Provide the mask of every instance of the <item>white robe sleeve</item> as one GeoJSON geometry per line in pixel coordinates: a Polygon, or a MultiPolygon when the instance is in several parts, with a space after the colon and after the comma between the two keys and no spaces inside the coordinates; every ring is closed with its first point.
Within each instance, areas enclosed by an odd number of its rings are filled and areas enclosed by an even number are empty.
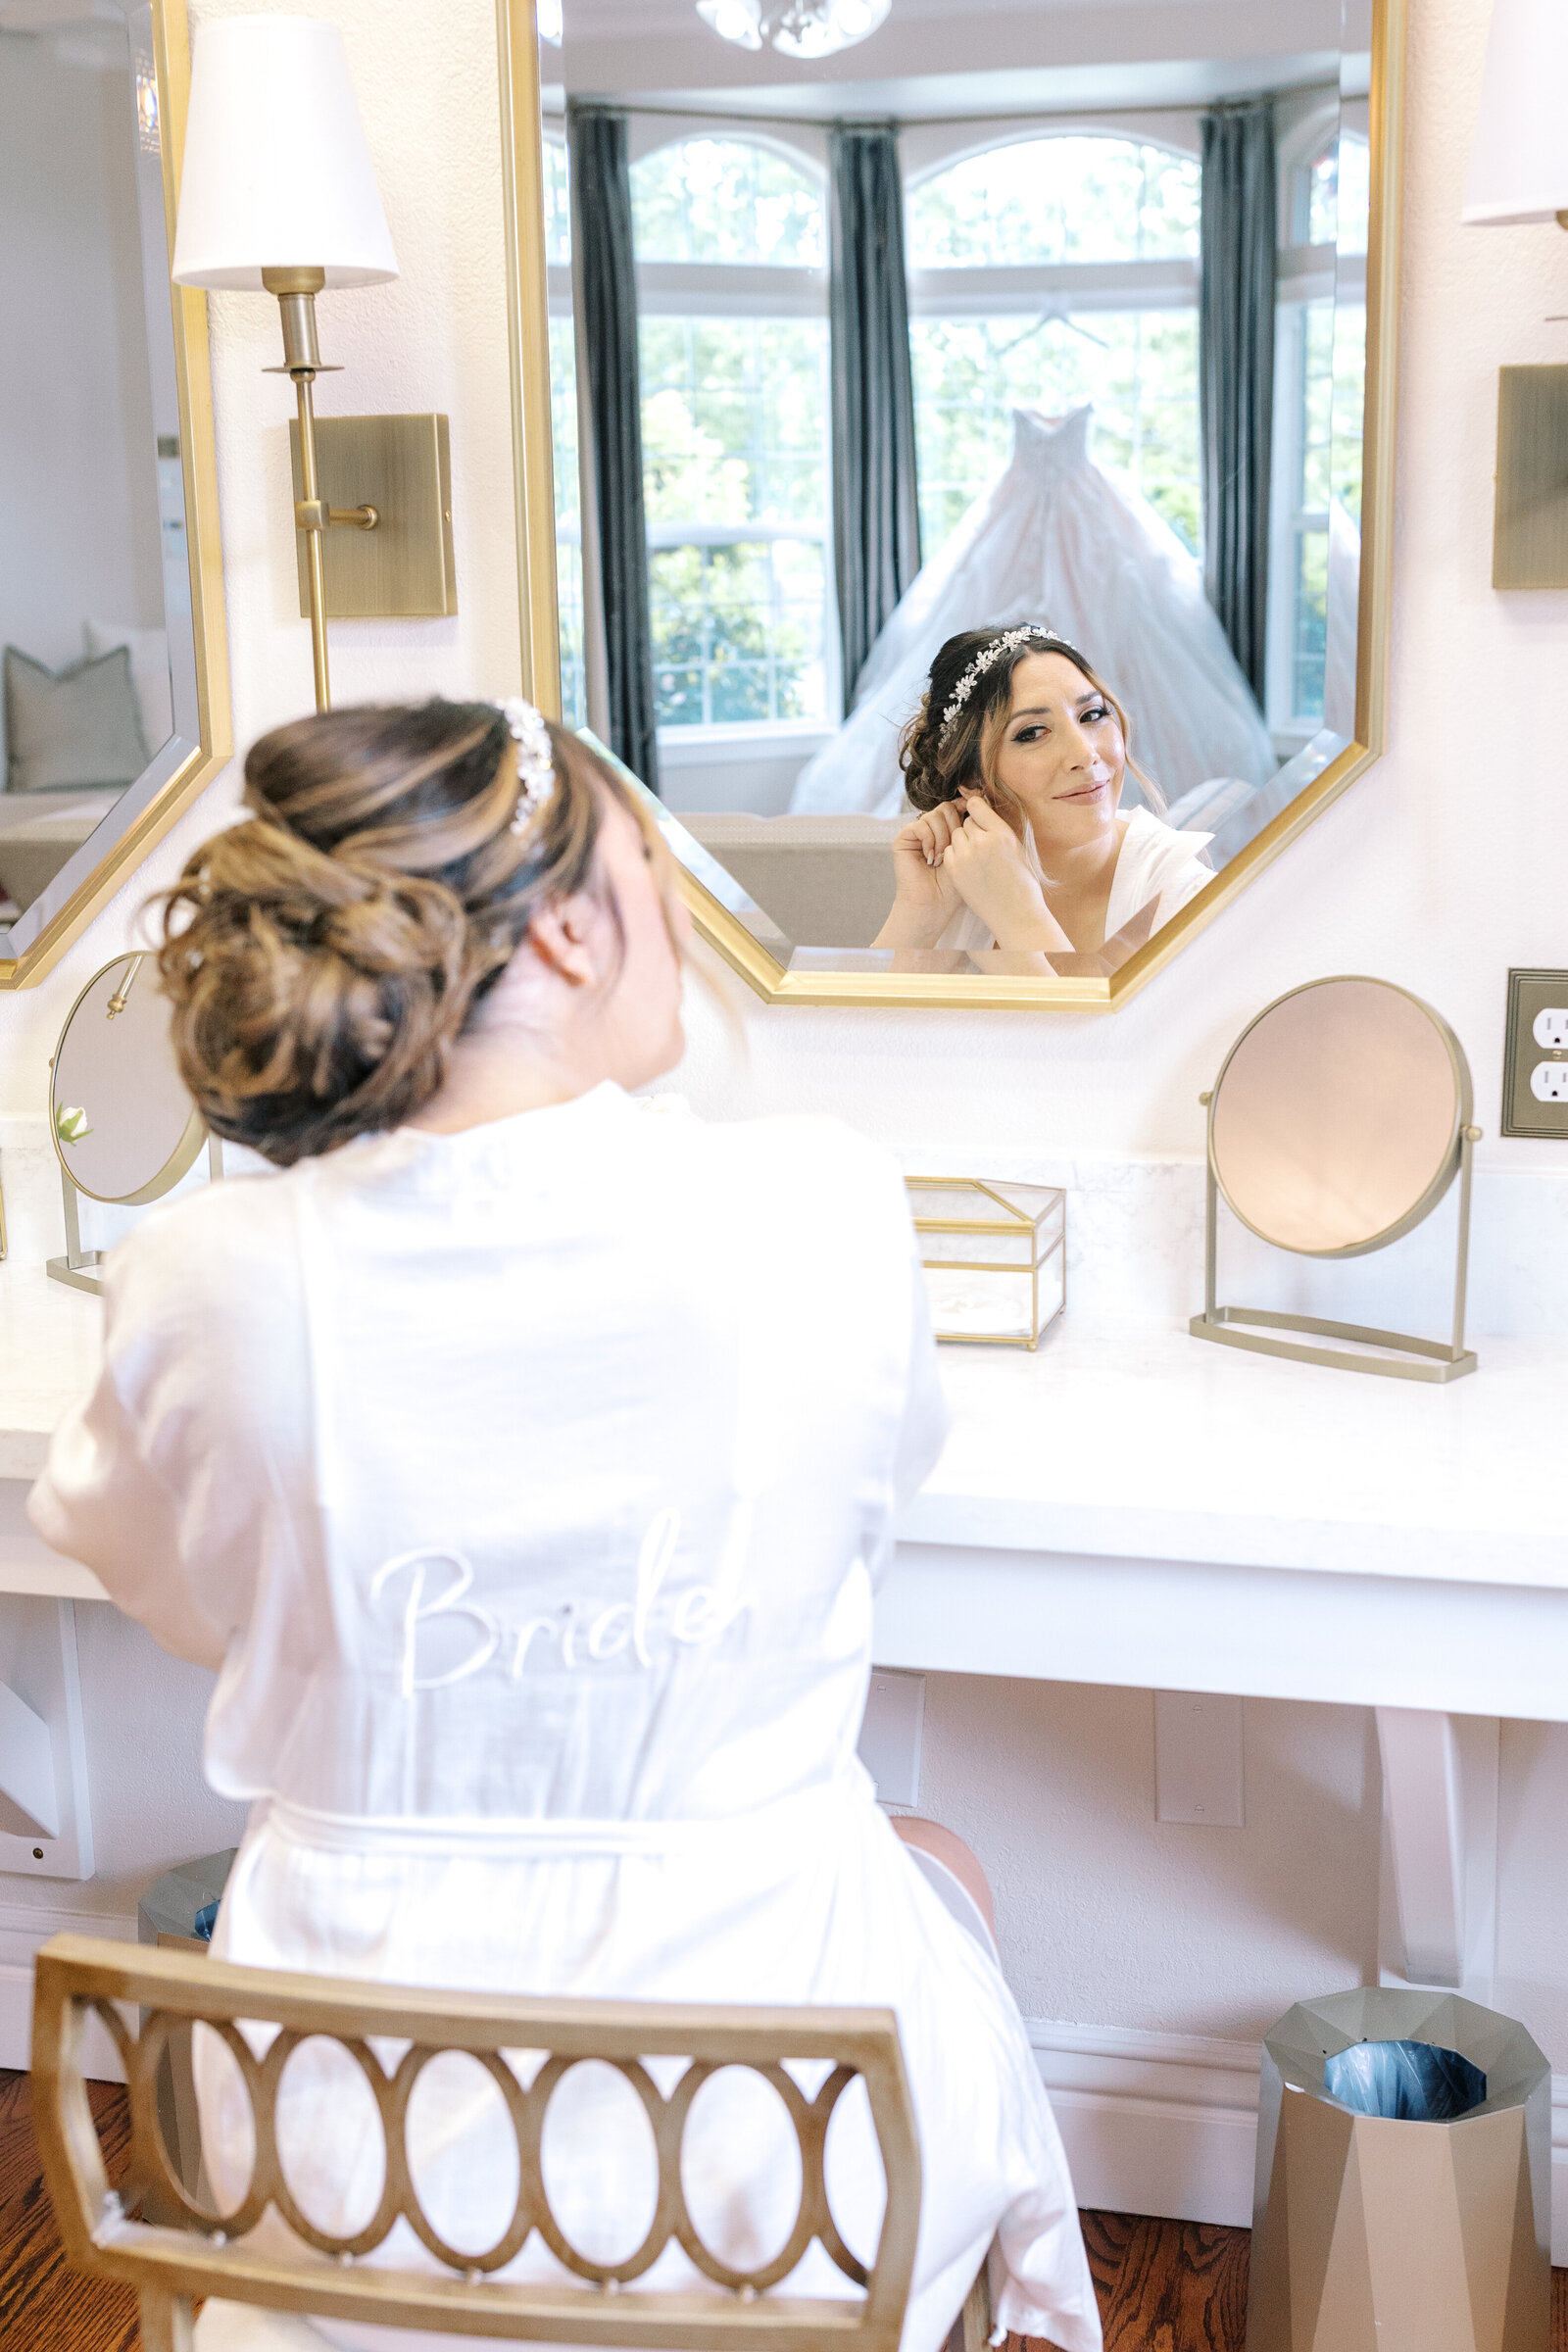
{"type": "Polygon", "coordinates": [[[210,1666],[221,1665],[233,1636],[248,1620],[255,1588],[263,1499],[255,1491],[243,1443],[217,1453],[208,1441],[209,1411],[230,1385],[205,1340],[215,1324],[210,1297],[200,1316],[188,1305],[209,1288],[203,1271],[146,1227],[116,1250],[105,1274],[105,1350],[97,1383],[86,1401],[70,1412],[55,1432],[47,1463],[27,1501],[31,1523],[49,1545],[93,1570],[118,1605],[173,1654],[210,1666]]]}

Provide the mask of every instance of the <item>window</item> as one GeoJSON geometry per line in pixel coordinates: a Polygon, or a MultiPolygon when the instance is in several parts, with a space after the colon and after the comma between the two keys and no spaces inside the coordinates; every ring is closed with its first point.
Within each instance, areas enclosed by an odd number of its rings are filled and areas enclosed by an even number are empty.
{"type": "Polygon", "coordinates": [[[1331,528],[1336,506],[1349,524],[1359,529],[1365,366],[1365,274],[1370,194],[1370,151],[1367,137],[1335,122],[1288,171],[1276,340],[1275,445],[1267,703],[1275,736],[1308,735],[1323,723],[1328,655],[1331,528]]]}
{"type": "Polygon", "coordinates": [[[825,234],[823,189],[808,162],[751,139],[719,135],[686,138],[657,150],[632,166],[633,225],[639,283],[642,422],[657,715],[662,728],[827,721],[838,715],[830,573],[825,234]]]}
{"type": "Polygon", "coordinates": [[[1055,415],[1090,400],[1096,409],[1095,455],[1109,472],[1151,501],[1194,554],[1200,547],[1198,352],[1200,166],[1194,157],[1103,133],[1032,136],[946,166],[911,187],[906,204],[923,555],[928,562],[1007,458],[1014,406],[1034,406],[1055,415]]]}

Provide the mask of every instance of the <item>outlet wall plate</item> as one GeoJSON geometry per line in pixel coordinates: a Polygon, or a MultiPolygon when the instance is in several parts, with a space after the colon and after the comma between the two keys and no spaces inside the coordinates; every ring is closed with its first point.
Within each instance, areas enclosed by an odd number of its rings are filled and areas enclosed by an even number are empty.
{"type": "Polygon", "coordinates": [[[1522,968],[1509,970],[1500,1132],[1504,1136],[1568,1139],[1568,971],[1522,968]]]}

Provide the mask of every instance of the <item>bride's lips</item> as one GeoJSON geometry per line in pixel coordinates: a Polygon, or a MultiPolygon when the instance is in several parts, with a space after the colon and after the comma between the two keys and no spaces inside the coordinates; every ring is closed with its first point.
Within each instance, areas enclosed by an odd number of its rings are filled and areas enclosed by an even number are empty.
{"type": "Polygon", "coordinates": [[[1107,777],[1080,790],[1055,796],[1059,800],[1069,802],[1083,802],[1100,798],[1108,790],[1109,780],[1107,777]]]}

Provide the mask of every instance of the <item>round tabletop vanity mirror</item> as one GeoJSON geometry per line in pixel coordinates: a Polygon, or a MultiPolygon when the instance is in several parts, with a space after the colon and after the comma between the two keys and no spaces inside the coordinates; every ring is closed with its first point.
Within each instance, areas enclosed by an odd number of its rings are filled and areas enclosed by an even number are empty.
{"type": "Polygon", "coordinates": [[[98,1293],[100,1253],[81,1245],[76,1197],[125,1206],[150,1203],[172,1190],[193,1166],[209,1135],[180,1075],[170,1036],[170,1013],[147,954],[128,954],[110,961],[88,982],[67,1017],[51,1065],[49,1124],[62,1170],[67,1251],[47,1262],[50,1275],[72,1287],[98,1293]]]}
{"type": "Polygon", "coordinates": [[[61,1165],[76,1190],[95,1200],[133,1205],[154,1200],[176,1185],[194,1163],[206,1140],[206,1129],[179,1073],[171,1042],[169,1009],[142,954],[118,957],[95,974],[76,1001],[63,1028],[51,1071],[50,1121],[61,1165]]]}
{"type": "Polygon", "coordinates": [[[1335,976],[1291,991],[1258,1013],[1232,1046],[1208,1096],[1208,1189],[1205,1308],[1190,1325],[1195,1336],[1298,1359],[1424,1380],[1447,1380],[1476,1366],[1462,1340],[1470,1197],[1472,1088],[1466,1056],[1454,1032],[1429,1004],[1393,983],[1361,976],[1335,976]],[[1457,1176],[1460,1183],[1452,1340],[1440,1342],[1300,1315],[1217,1304],[1218,1201],[1259,1240],[1298,1255],[1338,1259],[1378,1251],[1413,1230],[1439,1205],[1457,1176]],[[1358,1352],[1302,1344],[1304,1339],[1349,1341],[1358,1352]],[[1302,1340],[1264,1336],[1263,1331],[1303,1334],[1302,1340]]]}
{"type": "Polygon", "coordinates": [[[1216,1184],[1231,1210],[1261,1239],[1302,1254],[1348,1257],[1380,1249],[1412,1228],[1437,1204],[1457,1173],[1460,1131],[1470,1116],[1469,1082],[1461,1048],[1446,1022],[1418,999],[1384,981],[1343,977],[1294,991],[1259,1014],[1232,1047],[1214,1091],[1210,1117],[1216,1184]]]}

